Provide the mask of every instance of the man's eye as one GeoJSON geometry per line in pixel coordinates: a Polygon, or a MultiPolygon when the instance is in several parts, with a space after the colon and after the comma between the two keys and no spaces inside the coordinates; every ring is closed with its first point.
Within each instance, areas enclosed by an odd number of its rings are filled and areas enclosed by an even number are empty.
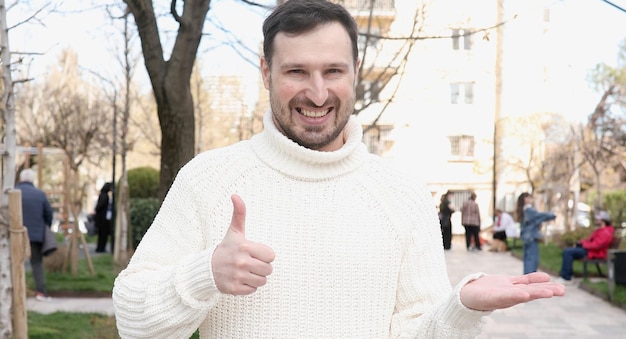
{"type": "Polygon", "coordinates": [[[288,73],[293,74],[300,74],[304,73],[304,71],[300,69],[291,69],[293,70],[289,70],[288,73]]]}

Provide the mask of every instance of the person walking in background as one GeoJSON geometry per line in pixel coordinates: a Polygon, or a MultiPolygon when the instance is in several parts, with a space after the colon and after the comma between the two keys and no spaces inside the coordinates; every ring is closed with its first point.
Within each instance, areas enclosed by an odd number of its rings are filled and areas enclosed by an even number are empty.
{"type": "Polygon", "coordinates": [[[550,212],[538,212],[533,205],[533,196],[525,191],[518,197],[516,211],[516,215],[521,226],[520,238],[523,242],[523,273],[525,274],[537,271],[539,264],[539,241],[544,238],[541,229],[542,222],[556,219],[555,214],[550,212]]]}
{"type": "Polygon", "coordinates": [[[97,242],[96,252],[101,253],[105,252],[108,239],[111,234],[111,222],[113,210],[111,195],[112,183],[107,182],[102,187],[99,194],[97,202],[94,209],[94,220],[98,235],[97,242]]]}
{"type": "Polygon", "coordinates": [[[462,204],[461,211],[462,225],[464,226],[465,230],[466,247],[468,251],[473,250],[482,250],[480,239],[480,229],[481,221],[479,207],[475,200],[477,196],[474,192],[471,192],[470,197],[462,204]],[[474,244],[472,247],[471,243],[473,239],[474,244]]]}
{"type": "Polygon", "coordinates": [[[567,285],[571,283],[573,272],[573,260],[587,257],[590,259],[606,259],[608,250],[613,240],[615,230],[611,223],[609,212],[603,211],[598,211],[594,216],[595,222],[598,227],[589,237],[577,242],[575,247],[565,248],[562,253],[562,263],[560,271],[560,276],[558,282],[567,285]]]}
{"type": "Polygon", "coordinates": [[[500,209],[495,209],[496,217],[493,229],[493,237],[492,246],[490,251],[499,252],[503,252],[507,250],[507,238],[509,234],[514,231],[515,226],[515,222],[512,216],[505,212],[500,209]]]}
{"type": "Polygon", "coordinates": [[[30,240],[31,252],[30,262],[36,289],[36,300],[42,301],[46,301],[50,300],[46,289],[45,280],[45,274],[43,264],[43,257],[42,248],[44,240],[45,227],[50,227],[52,223],[53,211],[45,193],[34,186],[35,172],[31,169],[25,169],[20,172],[19,179],[19,183],[14,187],[21,191],[23,223],[28,231],[28,235],[30,240]]]}
{"type": "Polygon", "coordinates": [[[451,248],[452,233],[451,216],[455,211],[454,206],[451,201],[452,195],[451,191],[447,191],[443,196],[442,194],[439,209],[439,213],[440,225],[442,234],[443,242],[443,246],[445,250],[450,250],[451,248]]]}
{"type": "Polygon", "coordinates": [[[263,117],[264,130],[249,139],[197,155],[179,171],[158,212],[125,269],[117,277],[112,291],[116,323],[121,338],[189,338],[197,329],[201,338],[401,338],[476,338],[491,310],[509,307],[536,299],[564,295],[565,287],[551,281],[545,272],[524,276],[487,275],[480,273],[468,275],[453,289],[447,271],[435,207],[426,184],[387,165],[381,158],[368,152],[363,140],[363,127],[353,113],[360,60],[358,54],[358,28],[353,17],[343,6],[327,0],[290,0],[278,5],[263,23],[263,50],[260,67],[263,84],[269,90],[270,108],[263,117]]]}

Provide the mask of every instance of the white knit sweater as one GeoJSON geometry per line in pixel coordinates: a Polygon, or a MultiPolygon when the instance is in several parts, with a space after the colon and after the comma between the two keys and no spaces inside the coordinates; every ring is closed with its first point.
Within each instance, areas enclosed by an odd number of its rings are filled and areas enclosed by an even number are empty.
{"type": "Polygon", "coordinates": [[[362,141],[362,129],[354,117],[347,125],[346,144],[336,152],[318,152],[301,147],[285,137],[275,128],[269,112],[264,118],[265,130],[248,141],[200,154],[181,169],[151,227],[144,237],[128,266],[116,279],[113,294],[118,331],[122,338],[188,338],[199,328],[201,338],[472,338],[481,332],[482,317],[489,313],[469,310],[460,303],[459,291],[463,284],[479,275],[468,276],[453,290],[449,283],[436,211],[430,193],[425,186],[386,167],[379,158],[368,153],[362,141]],[[237,296],[222,294],[216,289],[211,270],[211,257],[216,246],[223,238],[230,223],[232,208],[230,195],[238,193],[246,204],[246,238],[270,246],[277,254],[267,284],[251,295],[237,296]]]}

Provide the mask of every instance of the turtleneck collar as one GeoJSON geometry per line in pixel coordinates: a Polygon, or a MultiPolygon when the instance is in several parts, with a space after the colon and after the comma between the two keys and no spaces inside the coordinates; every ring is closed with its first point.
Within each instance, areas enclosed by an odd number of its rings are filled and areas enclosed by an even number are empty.
{"type": "Polygon", "coordinates": [[[274,169],[287,175],[306,180],[323,180],[347,173],[362,165],[367,160],[368,152],[362,141],[363,131],[355,116],[351,116],[344,130],[345,144],[337,151],[327,152],[312,150],[301,146],[288,138],[277,129],[272,118],[272,113],[269,109],[264,116],[264,130],[251,139],[252,148],[260,159],[274,169]]]}

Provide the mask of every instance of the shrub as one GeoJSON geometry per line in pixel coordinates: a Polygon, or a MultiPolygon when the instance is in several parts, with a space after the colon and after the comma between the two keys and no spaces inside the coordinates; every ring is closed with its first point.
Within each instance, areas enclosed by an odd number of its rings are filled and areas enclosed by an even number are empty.
{"type": "Polygon", "coordinates": [[[159,200],[156,198],[135,198],[130,200],[130,219],[132,231],[132,240],[133,248],[136,248],[144,235],[152,223],[157,213],[160,206],[159,200]]]}
{"type": "Polygon", "coordinates": [[[131,202],[133,198],[158,198],[159,182],[159,171],[150,167],[139,167],[127,171],[129,191],[131,202]]]}
{"type": "Polygon", "coordinates": [[[576,242],[589,236],[590,236],[593,231],[593,227],[579,227],[571,231],[568,231],[559,235],[555,238],[555,242],[562,248],[574,246],[576,242]]]}
{"type": "MultiPolygon", "coordinates": [[[[615,191],[603,193],[602,198],[602,208],[609,212],[613,226],[620,227],[624,223],[626,223],[626,210],[622,207],[626,206],[626,190],[617,190],[615,191]]],[[[587,201],[588,201],[590,205],[595,206],[598,194],[597,191],[592,191],[588,193],[587,201]]]]}
{"type": "Polygon", "coordinates": [[[159,171],[150,167],[139,167],[129,170],[127,173],[130,201],[130,211],[131,235],[133,248],[136,248],[139,243],[151,224],[158,211],[160,204],[158,199],[159,179],[159,171]]]}

